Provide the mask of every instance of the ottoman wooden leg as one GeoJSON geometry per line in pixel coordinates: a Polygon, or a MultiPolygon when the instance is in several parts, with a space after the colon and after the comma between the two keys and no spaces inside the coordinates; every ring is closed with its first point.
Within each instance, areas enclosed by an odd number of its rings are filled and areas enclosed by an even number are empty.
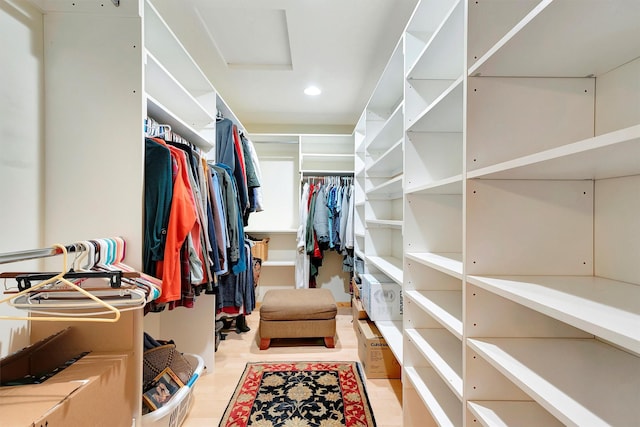
{"type": "Polygon", "coordinates": [[[270,338],[261,338],[260,340],[259,349],[261,350],[265,350],[269,348],[270,344],[270,338]]]}
{"type": "Polygon", "coordinates": [[[329,348],[335,348],[335,341],[333,336],[329,337],[324,337],[324,342],[326,347],[329,348]]]}

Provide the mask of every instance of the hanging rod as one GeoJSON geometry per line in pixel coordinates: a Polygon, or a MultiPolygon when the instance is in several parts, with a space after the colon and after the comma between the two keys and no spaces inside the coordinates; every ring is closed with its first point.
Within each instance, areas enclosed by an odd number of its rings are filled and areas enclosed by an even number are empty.
{"type": "MultiPolygon", "coordinates": [[[[53,247],[48,248],[36,249],[23,251],[19,251],[0,254],[0,264],[16,262],[47,257],[58,255],[63,253],[60,249],[53,247]]],[[[65,247],[68,252],[80,252],[84,250],[83,248],[70,245],[65,247]]]]}

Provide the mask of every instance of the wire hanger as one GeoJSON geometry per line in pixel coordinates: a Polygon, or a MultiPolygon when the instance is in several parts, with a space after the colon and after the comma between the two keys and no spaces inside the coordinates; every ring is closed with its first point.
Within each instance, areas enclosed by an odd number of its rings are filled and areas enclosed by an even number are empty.
{"type": "MultiPolygon", "coordinates": [[[[45,280],[30,288],[0,300],[0,304],[14,300],[17,298],[30,293],[51,283],[61,282],[95,302],[106,310],[105,312],[95,313],[84,313],[85,316],[91,316],[96,314],[111,313],[115,314],[113,318],[78,317],[70,316],[0,316],[0,320],[18,320],[41,321],[64,321],[87,322],[98,322],[115,323],[120,319],[121,311],[70,281],[64,278],[67,266],[67,249],[63,245],[55,244],[54,247],[59,249],[63,256],[63,268],[60,273],[49,279],[45,280]]],[[[66,305],[67,308],[83,308],[76,305],[70,306],[66,305]]]]}

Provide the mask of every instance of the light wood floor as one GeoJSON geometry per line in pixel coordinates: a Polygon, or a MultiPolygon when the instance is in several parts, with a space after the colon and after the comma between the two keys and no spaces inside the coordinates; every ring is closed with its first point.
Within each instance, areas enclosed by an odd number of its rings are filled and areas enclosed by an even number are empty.
{"type": "MultiPolygon", "coordinates": [[[[215,356],[215,371],[206,373],[197,381],[194,391],[194,404],[182,427],[217,427],[233,392],[245,367],[246,362],[253,361],[337,361],[358,360],[356,335],[353,326],[350,307],[339,307],[337,318],[337,334],[336,347],[330,350],[321,345],[322,341],[298,342],[284,346],[276,341],[268,350],[262,351],[258,349],[256,335],[259,319],[259,310],[255,311],[247,318],[251,331],[241,334],[230,332],[220,344],[215,356]]],[[[378,427],[402,427],[402,388],[400,380],[376,379],[366,379],[366,387],[378,427]]]]}

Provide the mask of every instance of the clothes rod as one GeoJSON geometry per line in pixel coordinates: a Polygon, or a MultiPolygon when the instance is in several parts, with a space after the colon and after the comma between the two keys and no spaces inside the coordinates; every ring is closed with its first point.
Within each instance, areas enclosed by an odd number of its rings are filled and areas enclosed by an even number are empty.
{"type": "MultiPolygon", "coordinates": [[[[62,254],[61,250],[52,246],[51,248],[46,248],[12,252],[0,254],[0,264],[10,263],[53,256],[62,254]]],[[[67,252],[79,252],[85,250],[77,247],[75,245],[65,246],[67,252]]]]}

